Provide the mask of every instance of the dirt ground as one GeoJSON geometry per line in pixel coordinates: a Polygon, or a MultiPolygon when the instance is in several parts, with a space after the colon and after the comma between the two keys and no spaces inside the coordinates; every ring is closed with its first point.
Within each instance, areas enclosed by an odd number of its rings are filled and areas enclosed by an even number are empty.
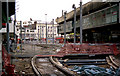
{"type": "MultiPolygon", "coordinates": [[[[22,52],[18,50],[16,50],[14,51],[14,55],[33,55],[31,56],[38,55],[49,55],[54,54],[57,52],[55,50],[60,48],[62,46],[60,45],[55,45],[47,44],[49,45],[43,44],[23,44],[22,48],[23,46],[23,48],[22,52]]],[[[27,58],[20,58],[16,57],[12,59],[12,62],[15,66],[15,73],[18,75],[30,75],[34,76],[34,73],[31,66],[31,58],[33,57],[27,58]]]]}

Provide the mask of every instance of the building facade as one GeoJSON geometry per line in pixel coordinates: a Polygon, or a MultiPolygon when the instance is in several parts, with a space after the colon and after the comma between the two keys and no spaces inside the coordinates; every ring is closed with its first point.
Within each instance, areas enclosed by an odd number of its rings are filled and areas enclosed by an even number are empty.
{"type": "MultiPolygon", "coordinates": [[[[39,22],[35,24],[34,22],[36,21],[31,21],[31,24],[30,21],[27,21],[21,22],[21,25],[22,29],[20,27],[20,21],[18,21],[16,25],[17,27],[17,32],[18,38],[21,38],[20,34],[21,35],[20,31],[22,30],[22,41],[23,40],[28,41],[32,41],[35,40],[33,41],[39,40],[43,40],[41,39],[45,40],[46,38],[46,23],[41,23],[39,22]],[[31,27],[33,26],[36,28],[31,27]]],[[[53,32],[54,34],[54,38],[56,38],[58,36],[57,31],[57,26],[55,23],[53,27],[52,23],[47,23],[47,36],[49,40],[52,39],[53,39],[53,32]]]]}
{"type": "MultiPolygon", "coordinates": [[[[53,37],[53,32],[54,34],[55,39],[58,35],[57,32],[57,25],[55,23],[53,27],[52,23],[47,23],[47,35],[48,39],[52,39],[53,37]]],[[[46,38],[46,24],[44,23],[38,23],[36,27],[37,27],[36,32],[37,30],[38,37],[39,39],[46,38]]]]}
{"type": "MultiPolygon", "coordinates": [[[[119,32],[120,26],[119,27],[120,21],[120,10],[119,12],[120,7],[120,3],[118,2],[89,2],[83,5],[82,6],[82,12],[83,10],[82,15],[83,17],[82,22],[82,26],[83,34],[82,32],[83,38],[83,42],[96,43],[119,43],[120,41],[120,30],[119,32]]],[[[73,33],[74,35],[74,11],[72,11],[66,14],[66,33],[70,35],[73,33]]],[[[76,34],[79,34],[77,35],[76,36],[76,37],[78,41],[80,40],[78,36],[80,36],[80,8],[77,8],[76,11],[76,19],[77,17],[75,24],[76,22],[76,34]]],[[[58,28],[59,32],[59,33],[64,35],[64,16],[62,16],[58,18],[57,17],[56,22],[57,22],[59,26],[58,25],[59,29],[58,28]]],[[[73,39],[72,37],[71,40],[73,39]]]]}
{"type": "Polygon", "coordinates": [[[36,40],[37,39],[36,35],[36,27],[34,26],[36,26],[34,23],[34,21],[23,21],[22,23],[22,20],[20,24],[20,21],[17,21],[16,25],[17,29],[17,34],[19,39],[26,40],[36,40]],[[34,29],[33,27],[34,27],[35,27],[34,29]]]}

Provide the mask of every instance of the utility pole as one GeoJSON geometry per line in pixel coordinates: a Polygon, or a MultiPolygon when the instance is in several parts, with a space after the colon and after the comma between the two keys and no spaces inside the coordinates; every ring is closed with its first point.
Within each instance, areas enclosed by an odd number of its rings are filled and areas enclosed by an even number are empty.
{"type": "Polygon", "coordinates": [[[74,10],[74,46],[76,43],[76,7],[74,3],[72,7],[74,10]]]}
{"type": "Polygon", "coordinates": [[[64,12],[64,46],[66,43],[66,12],[64,12]]]}
{"type": "Polygon", "coordinates": [[[7,50],[9,54],[10,52],[10,48],[9,39],[10,41],[9,36],[9,5],[8,0],[7,1],[7,11],[6,9],[7,17],[7,50]]]}
{"type": "Polygon", "coordinates": [[[80,0],[80,44],[82,44],[82,0],[80,0]]]}
{"type": "Polygon", "coordinates": [[[52,21],[53,25],[52,23],[53,27],[53,45],[54,43],[54,18],[52,21]]]}
{"type": "Polygon", "coordinates": [[[47,14],[45,14],[46,18],[46,45],[47,43],[47,14]]]}

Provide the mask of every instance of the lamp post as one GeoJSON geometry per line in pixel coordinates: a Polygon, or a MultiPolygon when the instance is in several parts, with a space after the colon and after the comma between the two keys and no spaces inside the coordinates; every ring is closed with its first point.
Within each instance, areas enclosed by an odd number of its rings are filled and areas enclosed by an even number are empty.
{"type": "Polygon", "coordinates": [[[53,33],[53,45],[54,43],[54,18],[52,21],[53,33]]]}
{"type": "Polygon", "coordinates": [[[82,44],[82,0],[80,0],[80,44],[82,44]]]}
{"type": "Polygon", "coordinates": [[[14,21],[14,49],[15,51],[16,39],[15,31],[16,21],[16,12],[15,10],[14,21]]]}
{"type": "Polygon", "coordinates": [[[64,12],[64,46],[66,43],[66,12],[64,12]]]}
{"type": "Polygon", "coordinates": [[[47,43],[47,14],[45,14],[46,18],[46,45],[47,43]]]}
{"type": "Polygon", "coordinates": [[[24,43],[25,45],[26,35],[26,27],[24,27],[24,43]]]}
{"type": "Polygon", "coordinates": [[[74,3],[72,7],[74,10],[74,46],[76,43],[76,8],[74,3]]]}
{"type": "MultiPolygon", "coordinates": [[[[41,42],[41,22],[39,27],[40,31],[40,44],[41,42]]],[[[41,21],[41,20],[40,19],[40,21],[41,21]]]]}
{"type": "Polygon", "coordinates": [[[40,30],[38,25],[38,42],[39,40],[39,30],[40,30]]]}
{"type": "Polygon", "coordinates": [[[20,37],[21,47],[20,48],[22,54],[22,21],[20,21],[20,37]]]}
{"type": "MultiPolygon", "coordinates": [[[[29,33],[30,43],[31,41],[31,34],[29,29],[29,33]]],[[[29,24],[30,27],[32,24],[32,22],[31,21],[28,22],[29,24]]]]}

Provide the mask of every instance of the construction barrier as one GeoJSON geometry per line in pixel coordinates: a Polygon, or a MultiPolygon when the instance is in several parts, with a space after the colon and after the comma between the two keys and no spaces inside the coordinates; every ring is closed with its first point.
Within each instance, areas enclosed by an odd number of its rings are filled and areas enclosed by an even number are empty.
{"type": "Polygon", "coordinates": [[[11,57],[10,54],[9,55],[7,51],[4,46],[2,46],[2,62],[3,62],[3,65],[2,65],[2,70],[4,70],[4,71],[2,72],[2,76],[15,76],[14,69],[15,68],[15,65],[13,65],[11,64],[11,57]],[[5,69],[5,70],[4,69],[5,69]]]}
{"type": "Polygon", "coordinates": [[[91,55],[91,54],[95,55],[100,54],[115,54],[116,55],[120,53],[117,49],[115,44],[109,45],[97,45],[93,44],[95,45],[86,44],[78,45],[70,44],[66,44],[65,46],[64,44],[64,48],[63,46],[57,54],[63,55],[72,54],[86,54],[91,55]]]}

